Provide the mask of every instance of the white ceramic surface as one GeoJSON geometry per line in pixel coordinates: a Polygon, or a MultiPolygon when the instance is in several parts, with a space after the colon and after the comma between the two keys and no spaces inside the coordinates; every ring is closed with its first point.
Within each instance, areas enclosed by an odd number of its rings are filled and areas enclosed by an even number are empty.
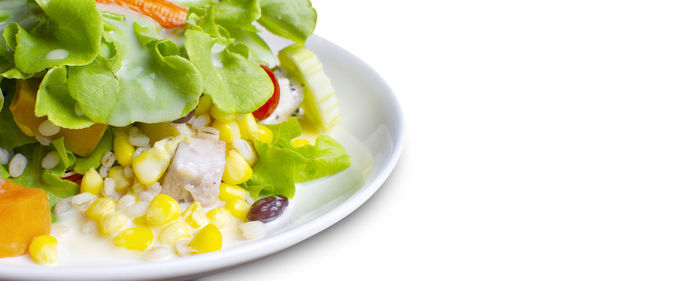
{"type": "MultiPolygon", "coordinates": [[[[98,262],[47,267],[22,262],[4,263],[0,258],[0,279],[19,280],[131,280],[154,279],[187,279],[216,272],[275,253],[310,237],[334,224],[362,205],[383,184],[397,163],[404,144],[404,121],[398,101],[385,81],[366,64],[356,57],[339,47],[315,35],[307,43],[307,47],[315,51],[323,63],[337,90],[343,116],[339,129],[332,131],[331,135],[344,145],[353,159],[353,165],[347,170],[334,176],[298,186],[297,193],[290,208],[290,221],[276,232],[261,240],[247,242],[238,246],[217,252],[158,262],[120,263],[116,265],[105,262],[103,266],[98,262]]],[[[271,47],[276,50],[286,45],[285,41],[270,39],[271,47]]]]}

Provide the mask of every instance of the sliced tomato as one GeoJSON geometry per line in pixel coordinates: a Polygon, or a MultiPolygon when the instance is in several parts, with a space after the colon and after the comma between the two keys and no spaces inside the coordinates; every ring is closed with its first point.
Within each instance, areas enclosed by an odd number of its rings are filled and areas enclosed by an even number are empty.
{"type": "Polygon", "coordinates": [[[187,8],[166,0],[95,0],[99,3],[106,4],[113,4],[121,6],[149,17],[157,22],[165,28],[172,28],[185,25],[188,11],[187,8]]]}
{"type": "Polygon", "coordinates": [[[280,89],[277,78],[271,70],[265,65],[261,65],[272,81],[274,86],[273,96],[260,108],[253,112],[254,117],[259,120],[263,120],[269,117],[275,110],[278,105],[280,97],[280,89]]]}

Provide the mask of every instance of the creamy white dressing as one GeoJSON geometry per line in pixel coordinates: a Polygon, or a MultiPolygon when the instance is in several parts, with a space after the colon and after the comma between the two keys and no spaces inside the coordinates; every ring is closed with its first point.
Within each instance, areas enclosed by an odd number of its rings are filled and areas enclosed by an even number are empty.
{"type": "MultiPolygon", "coordinates": [[[[112,238],[116,235],[105,237],[96,232],[87,234],[80,231],[87,219],[76,210],[73,209],[62,215],[57,222],[52,225],[52,235],[56,237],[59,242],[59,260],[58,265],[76,264],[85,265],[102,265],[106,262],[114,263],[115,261],[120,264],[138,262],[147,260],[148,250],[165,245],[158,242],[158,235],[163,227],[153,227],[154,240],[147,250],[143,252],[120,248],[113,245],[112,238]]],[[[223,241],[223,250],[246,242],[242,235],[239,226],[243,222],[234,218],[234,223],[230,226],[221,230],[223,241]]],[[[286,213],[273,222],[264,224],[265,233],[273,233],[290,222],[289,215],[286,213]]],[[[171,250],[169,255],[159,260],[167,260],[179,257],[172,246],[168,246],[171,250]]],[[[205,213],[215,208],[225,207],[224,201],[208,208],[204,208],[205,213]]],[[[186,203],[179,203],[183,213],[190,204],[186,203]]],[[[3,264],[12,259],[2,259],[3,264]]],[[[127,228],[135,226],[132,221],[127,228]]],[[[197,230],[192,230],[193,237],[197,230]]]]}
{"type": "Polygon", "coordinates": [[[300,115],[299,109],[304,99],[303,86],[298,82],[289,76],[287,73],[280,69],[276,69],[274,73],[278,81],[280,89],[280,97],[279,102],[273,113],[269,117],[259,122],[262,124],[279,124],[289,119],[290,117],[300,115]]]}
{"type": "Polygon", "coordinates": [[[212,62],[215,68],[223,68],[223,66],[221,58],[222,53],[226,48],[226,46],[218,43],[216,43],[212,46],[211,51],[212,62]]]}
{"type": "Polygon", "coordinates": [[[144,91],[144,94],[152,99],[155,99],[156,86],[155,85],[155,78],[152,76],[155,76],[155,73],[151,73],[150,75],[142,77],[137,80],[137,83],[141,86],[144,91]]]}
{"type": "Polygon", "coordinates": [[[48,60],[58,60],[67,58],[69,55],[69,51],[68,51],[64,49],[54,49],[46,54],[45,58],[48,60]]]}

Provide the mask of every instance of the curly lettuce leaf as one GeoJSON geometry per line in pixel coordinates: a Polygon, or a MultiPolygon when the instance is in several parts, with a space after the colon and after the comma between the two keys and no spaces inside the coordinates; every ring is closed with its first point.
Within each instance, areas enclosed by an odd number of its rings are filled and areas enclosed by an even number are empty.
{"type": "Polygon", "coordinates": [[[9,174],[7,170],[4,166],[0,165],[0,179],[5,179],[9,177],[9,174]]]}
{"type": "MultiPolygon", "coordinates": [[[[36,142],[37,141],[33,138],[25,135],[19,128],[15,122],[13,117],[11,113],[8,108],[10,103],[4,103],[3,108],[0,112],[0,147],[7,150],[11,150],[17,147],[27,144],[36,142]]],[[[11,100],[12,96],[8,95],[8,100],[11,100]]]]}
{"type": "Polygon", "coordinates": [[[206,8],[191,8],[188,17],[188,29],[192,29],[209,33],[213,37],[221,37],[227,39],[235,40],[235,43],[247,46],[250,51],[250,56],[247,58],[257,63],[262,63],[272,67],[277,65],[276,57],[267,44],[261,37],[257,35],[258,29],[251,23],[260,16],[259,1],[245,1],[238,1],[237,8],[221,8],[221,6],[236,6],[229,3],[233,1],[228,1],[206,8]],[[240,11],[237,13],[245,16],[240,16],[235,13],[224,13],[229,10],[240,11]],[[240,20],[244,18],[247,20],[240,20]]]}
{"type": "Polygon", "coordinates": [[[202,75],[204,87],[204,93],[210,96],[214,104],[221,110],[228,113],[247,113],[252,112],[259,108],[271,97],[274,90],[274,85],[264,70],[258,65],[239,53],[248,53],[248,48],[242,45],[234,45],[225,39],[212,37],[207,32],[190,29],[185,32],[185,48],[192,63],[198,68],[202,75]]]}
{"type": "Polygon", "coordinates": [[[83,65],[91,62],[96,56],[99,50],[103,26],[101,12],[97,9],[95,1],[77,0],[34,0],[43,13],[31,13],[31,16],[38,19],[32,21],[30,16],[23,18],[6,26],[2,32],[8,48],[13,51],[13,61],[16,71],[13,76],[36,73],[51,67],[61,65],[83,65]]]}
{"type": "Polygon", "coordinates": [[[248,59],[260,64],[264,64],[272,68],[278,65],[277,58],[265,41],[256,33],[246,30],[235,28],[226,28],[227,32],[236,40],[236,43],[242,44],[248,47],[250,54],[248,59]]]}
{"type": "Polygon", "coordinates": [[[105,17],[105,32],[101,54],[92,62],[86,66],[68,67],[68,88],[71,95],[78,103],[83,113],[92,121],[117,126],[125,126],[134,122],[154,123],[172,121],[185,115],[195,108],[203,89],[201,73],[190,61],[180,55],[180,50],[173,41],[155,38],[157,29],[152,23],[144,22],[135,23],[132,19],[115,20],[105,17]]]}
{"type": "Polygon", "coordinates": [[[34,1],[20,0],[4,0],[0,2],[0,31],[15,21],[24,27],[29,27],[33,26],[40,21],[44,14],[40,7],[34,1]]]}
{"type": "Polygon", "coordinates": [[[75,163],[76,159],[75,155],[73,153],[69,151],[65,148],[64,139],[65,138],[61,137],[52,141],[51,142],[65,167],[70,167],[75,163]]]}
{"type": "Polygon", "coordinates": [[[102,138],[90,156],[83,158],[78,158],[75,162],[73,169],[76,173],[83,174],[92,168],[96,168],[100,166],[102,157],[108,152],[112,150],[113,142],[113,133],[111,129],[107,129],[104,134],[102,138]]]}
{"type": "MultiPolygon", "coordinates": [[[[26,0],[5,0],[0,2],[0,30],[4,31],[7,26],[14,22],[18,22],[20,26],[26,27],[35,26],[43,16],[43,13],[37,4],[26,0]]],[[[9,47],[7,42],[11,42],[14,47],[16,44],[16,37],[15,39],[16,29],[5,33],[6,37],[0,37],[0,75],[7,78],[19,78],[17,76],[25,76],[20,71],[15,68],[13,54],[13,50],[9,47]]]]}
{"type": "Polygon", "coordinates": [[[41,160],[52,150],[51,147],[37,144],[28,144],[16,149],[16,152],[24,155],[28,160],[27,166],[21,176],[16,178],[8,179],[19,185],[26,187],[43,189],[48,194],[50,206],[52,210],[54,205],[62,199],[79,193],[79,186],[75,183],[59,178],[64,174],[67,167],[61,162],[54,168],[50,170],[46,170],[41,167],[41,160]]]}
{"type": "Polygon", "coordinates": [[[282,195],[292,198],[295,193],[295,183],[308,181],[335,174],[350,166],[350,158],[341,145],[328,136],[322,135],[317,138],[315,145],[309,145],[301,147],[295,147],[291,145],[291,140],[301,135],[301,127],[296,118],[292,118],[282,124],[269,126],[275,136],[270,144],[255,140],[255,147],[258,154],[258,162],[253,168],[253,176],[246,184],[249,191],[254,198],[260,195],[282,195]]]}
{"type": "Polygon", "coordinates": [[[215,19],[217,23],[223,26],[235,26],[242,29],[254,32],[258,30],[251,24],[261,17],[261,10],[259,0],[223,0],[215,6],[214,12],[215,14],[215,19]]]}
{"type": "Polygon", "coordinates": [[[252,197],[256,198],[261,195],[263,196],[272,195],[283,195],[289,198],[293,197],[295,193],[295,176],[298,170],[302,169],[304,163],[302,157],[290,149],[285,149],[278,146],[261,143],[256,141],[255,145],[258,155],[258,161],[253,168],[253,176],[246,184],[248,190],[252,197]]]}
{"type": "Polygon", "coordinates": [[[76,102],[69,93],[67,82],[67,70],[65,66],[57,66],[48,71],[41,83],[38,90],[35,111],[35,116],[40,117],[47,116],[50,121],[54,124],[64,128],[75,129],[81,129],[86,128],[94,124],[91,120],[84,116],[81,116],[76,113],[76,102]]]}
{"type": "Polygon", "coordinates": [[[325,135],[318,136],[314,145],[308,145],[293,149],[304,157],[306,164],[303,170],[298,171],[295,177],[295,182],[304,182],[332,175],[349,167],[351,163],[350,157],[342,146],[330,137],[325,135]]]}
{"type": "Polygon", "coordinates": [[[316,10],[312,6],[310,0],[260,0],[261,16],[258,21],[261,25],[274,34],[281,36],[303,45],[306,40],[313,32],[316,26],[317,16],[316,10]]]}
{"type": "Polygon", "coordinates": [[[205,32],[215,37],[222,37],[227,38],[231,37],[216,23],[214,13],[214,6],[209,6],[205,8],[203,7],[195,7],[189,9],[189,13],[187,19],[187,30],[195,30],[205,32]]]}

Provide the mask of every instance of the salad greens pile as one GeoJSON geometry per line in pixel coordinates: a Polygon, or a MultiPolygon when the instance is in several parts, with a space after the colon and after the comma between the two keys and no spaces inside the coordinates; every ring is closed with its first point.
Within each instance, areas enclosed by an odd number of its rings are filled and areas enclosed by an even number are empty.
{"type": "MultiPolygon", "coordinates": [[[[272,95],[275,86],[260,65],[276,66],[277,58],[259,35],[258,25],[277,35],[302,45],[313,32],[316,24],[316,12],[308,0],[174,0],[188,9],[186,25],[173,29],[165,29],[151,20],[131,12],[118,13],[101,10],[94,0],[1,0],[0,5],[0,91],[0,148],[28,156],[28,165],[21,177],[10,179],[21,185],[47,190],[53,207],[57,200],[78,193],[78,184],[60,178],[68,169],[80,173],[99,166],[101,157],[112,149],[112,131],[109,127],[97,147],[89,157],[79,157],[65,147],[62,138],[53,140],[51,146],[42,146],[32,137],[25,135],[15,122],[8,106],[13,97],[16,79],[35,79],[38,84],[34,114],[38,117],[46,116],[54,125],[67,129],[83,129],[98,123],[121,127],[137,122],[151,123],[168,122],[182,117],[196,108],[202,95],[208,95],[218,110],[230,114],[250,113],[261,107],[272,95]],[[51,151],[57,151],[62,161],[57,167],[47,170],[41,169],[41,159],[51,151]]],[[[315,145],[298,148],[290,146],[290,141],[302,134],[299,122],[294,118],[282,124],[270,127],[275,134],[273,143],[254,142],[260,156],[253,177],[246,185],[253,195],[270,194],[294,195],[294,184],[333,174],[348,167],[351,161],[342,146],[327,136],[320,136],[315,145]]],[[[7,169],[0,164],[0,177],[8,178],[7,169]]]]}
{"type": "Polygon", "coordinates": [[[294,196],[295,190],[294,184],[308,181],[335,174],[350,166],[350,158],[346,153],[343,147],[327,135],[319,135],[314,146],[308,145],[300,147],[291,146],[291,140],[300,136],[302,132],[302,128],[296,118],[292,118],[281,124],[269,126],[274,135],[272,143],[269,144],[255,140],[255,147],[259,158],[258,162],[253,168],[253,177],[245,184],[253,199],[259,195],[284,195],[290,198],[294,196]]]}
{"type": "Polygon", "coordinates": [[[166,31],[154,22],[137,16],[128,16],[100,11],[94,0],[5,0],[0,3],[0,27],[3,35],[0,41],[0,77],[7,79],[20,79],[43,76],[37,102],[37,116],[47,116],[51,122],[63,128],[78,129],[85,128],[95,123],[123,126],[136,122],[156,123],[174,120],[185,115],[195,108],[202,93],[211,97],[217,108],[226,113],[249,113],[263,105],[272,96],[273,86],[269,78],[259,64],[276,65],[275,56],[267,45],[257,34],[256,21],[273,33],[302,44],[315,28],[316,13],[308,0],[205,0],[184,2],[190,7],[186,26],[175,31],[166,31]]]}

